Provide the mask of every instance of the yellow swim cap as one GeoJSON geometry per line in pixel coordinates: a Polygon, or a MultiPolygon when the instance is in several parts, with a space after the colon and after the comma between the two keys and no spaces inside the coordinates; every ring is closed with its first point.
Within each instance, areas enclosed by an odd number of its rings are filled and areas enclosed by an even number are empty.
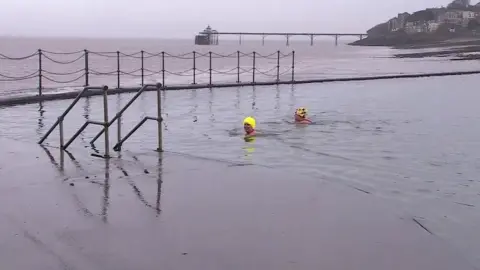
{"type": "Polygon", "coordinates": [[[302,116],[300,117],[305,117],[307,113],[307,109],[303,107],[301,107],[297,109],[295,113],[297,115],[302,116]]]}
{"type": "Polygon", "coordinates": [[[244,126],[246,124],[248,124],[253,128],[255,129],[256,125],[256,120],[252,117],[246,117],[243,122],[244,126]]]}

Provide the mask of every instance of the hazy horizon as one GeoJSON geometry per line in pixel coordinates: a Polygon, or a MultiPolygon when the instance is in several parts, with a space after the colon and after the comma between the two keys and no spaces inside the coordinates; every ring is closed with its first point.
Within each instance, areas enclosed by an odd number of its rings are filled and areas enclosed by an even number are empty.
{"type": "Polygon", "coordinates": [[[134,2],[125,0],[107,0],[97,1],[89,0],[75,1],[47,0],[43,1],[31,0],[8,1],[0,0],[2,4],[0,11],[0,36],[7,37],[95,38],[138,38],[189,39],[208,25],[219,31],[282,32],[339,32],[364,33],[374,25],[384,22],[402,12],[411,12],[431,7],[447,6],[450,0],[425,0],[404,2],[399,0],[392,1],[378,0],[339,0],[331,2],[315,2],[308,0],[287,1],[283,0],[246,0],[239,4],[216,0],[207,0],[200,2],[189,0],[180,0],[166,4],[152,0],[138,0],[134,2]]]}

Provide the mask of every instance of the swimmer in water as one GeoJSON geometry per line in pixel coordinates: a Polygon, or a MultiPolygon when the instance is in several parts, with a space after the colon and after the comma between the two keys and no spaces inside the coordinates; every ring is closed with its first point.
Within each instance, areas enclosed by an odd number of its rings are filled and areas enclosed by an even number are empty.
{"type": "Polygon", "coordinates": [[[247,138],[252,137],[256,135],[255,129],[256,125],[256,121],[255,120],[253,117],[246,117],[243,122],[244,126],[245,134],[245,138],[247,138]]]}
{"type": "Polygon", "coordinates": [[[307,109],[303,107],[301,107],[297,109],[294,116],[295,119],[295,123],[300,124],[309,124],[313,122],[307,118],[307,109]]]}

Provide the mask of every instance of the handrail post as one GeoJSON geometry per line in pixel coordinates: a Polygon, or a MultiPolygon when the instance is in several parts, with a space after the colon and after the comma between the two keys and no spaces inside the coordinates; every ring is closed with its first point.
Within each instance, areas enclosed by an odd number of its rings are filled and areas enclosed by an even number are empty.
{"type": "Polygon", "coordinates": [[[59,118],[58,116],[59,125],[59,129],[60,137],[59,135],[60,143],[60,150],[63,151],[64,149],[64,135],[63,122],[63,118],[61,115],[59,118]]]}
{"type": "Polygon", "coordinates": [[[237,51],[237,83],[240,83],[240,51],[237,51]]]}
{"type": "MultiPolygon", "coordinates": [[[[149,86],[154,86],[152,85],[146,84],[146,85],[140,88],[137,92],[130,100],[108,123],[109,126],[113,124],[123,113],[124,111],[128,109],[131,105],[149,86]]],[[[93,144],[103,133],[104,131],[104,129],[103,129],[89,142],[93,144]]]]}
{"type": "Polygon", "coordinates": [[[88,57],[89,53],[88,50],[85,49],[84,51],[85,65],[85,87],[89,86],[89,64],[88,57]]]}
{"type": "Polygon", "coordinates": [[[42,50],[40,49],[38,49],[39,60],[38,64],[39,62],[38,78],[39,76],[38,92],[39,96],[42,96],[42,50]]]}
{"type": "Polygon", "coordinates": [[[295,61],[295,51],[292,51],[292,76],[291,81],[294,82],[294,77],[295,61]]]}
{"type": "Polygon", "coordinates": [[[141,54],[141,86],[144,86],[144,52],[142,49],[141,54]]]}
{"type": "Polygon", "coordinates": [[[164,88],[165,86],[165,57],[164,53],[165,55],[164,51],[161,52],[162,58],[161,56],[162,60],[162,84],[164,88]]]}
{"type": "Polygon", "coordinates": [[[108,109],[108,87],[104,87],[103,92],[104,117],[105,143],[105,158],[109,158],[109,128],[108,109]]]}
{"type": "Polygon", "coordinates": [[[210,50],[209,55],[209,84],[211,87],[212,83],[212,53],[210,50]]]}
{"type": "Polygon", "coordinates": [[[117,144],[120,144],[121,138],[121,126],[122,118],[121,114],[118,118],[117,123],[117,144]]]}
{"type": "Polygon", "coordinates": [[[196,84],[196,53],[197,52],[193,51],[193,84],[196,84]]]}
{"type": "Polygon", "coordinates": [[[253,61],[252,76],[252,83],[255,84],[255,63],[256,57],[256,53],[254,50],[253,55],[253,61]]]}
{"type": "Polygon", "coordinates": [[[58,119],[59,123],[59,127],[60,147],[60,165],[62,171],[64,168],[64,133],[63,122],[63,118],[61,115],[58,119]]]}
{"type": "Polygon", "coordinates": [[[162,112],[161,107],[161,92],[162,86],[161,84],[157,84],[157,114],[158,140],[158,149],[156,149],[160,152],[163,152],[163,142],[162,127],[163,119],[161,113],[162,112]]]}
{"type": "Polygon", "coordinates": [[[120,71],[121,73],[120,68],[120,52],[118,51],[116,52],[117,56],[117,89],[121,88],[120,87],[120,71]]]}
{"type": "Polygon", "coordinates": [[[277,83],[280,81],[279,76],[280,60],[280,52],[278,49],[277,54],[277,83]]]}

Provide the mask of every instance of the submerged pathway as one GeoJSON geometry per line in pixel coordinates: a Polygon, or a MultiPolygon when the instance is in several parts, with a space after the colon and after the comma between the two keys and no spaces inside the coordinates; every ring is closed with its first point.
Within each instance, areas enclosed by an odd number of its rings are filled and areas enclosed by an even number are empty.
{"type": "Polygon", "coordinates": [[[114,157],[108,161],[90,156],[87,148],[74,149],[71,155],[65,154],[63,170],[57,148],[43,148],[34,142],[25,142],[1,138],[0,145],[3,153],[0,157],[0,238],[0,260],[4,269],[90,269],[95,270],[146,269],[276,269],[353,269],[397,269],[450,270],[475,269],[417,219],[400,215],[393,208],[371,195],[317,179],[288,174],[263,167],[209,160],[169,153],[136,153],[124,151],[121,157],[114,157]]]}

